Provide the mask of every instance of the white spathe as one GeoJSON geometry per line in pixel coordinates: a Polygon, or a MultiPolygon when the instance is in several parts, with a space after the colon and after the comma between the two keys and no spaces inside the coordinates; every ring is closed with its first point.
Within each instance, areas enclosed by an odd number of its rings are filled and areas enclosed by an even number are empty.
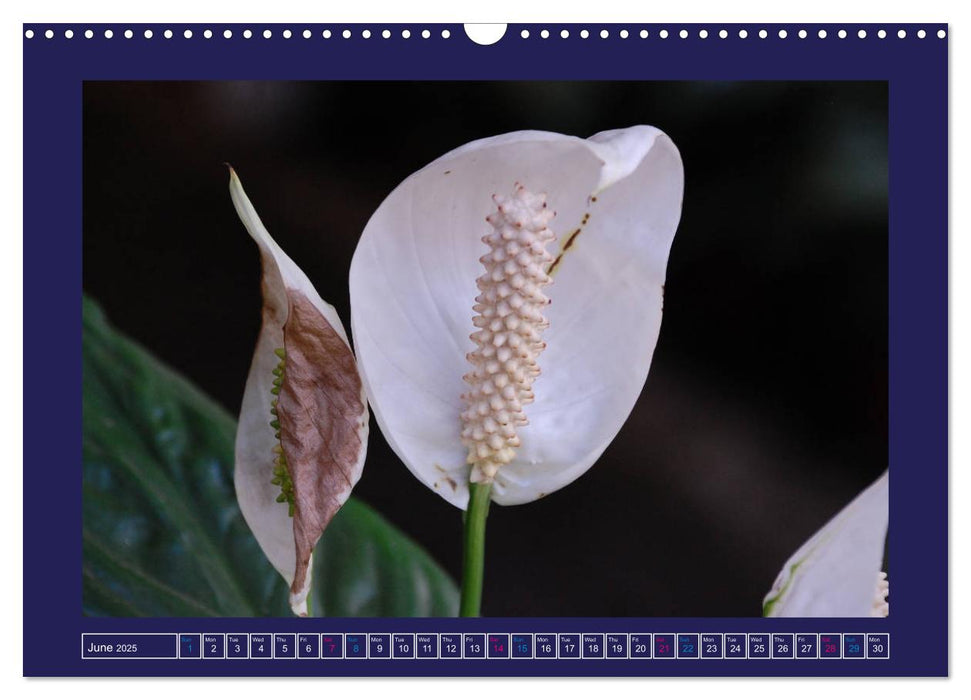
{"type": "Polygon", "coordinates": [[[879,591],[884,588],[881,573],[889,515],[889,471],[884,471],[882,475],[801,546],[784,565],[772,588],[763,601],[763,611],[766,616],[779,617],[866,617],[885,613],[880,610],[879,591]]]}
{"type": "Polygon", "coordinates": [[[542,337],[548,345],[539,362],[541,373],[532,388],[536,400],[525,410],[529,423],[518,431],[521,442],[514,459],[499,470],[493,488],[493,500],[501,504],[527,503],[565,486],[587,470],[616,436],[644,386],[659,333],[667,259],[680,216],[684,170],[674,142],[654,127],[636,126],[583,139],[547,132],[523,131],[480,140],[453,150],[409,177],[388,196],[368,222],[353,259],[350,276],[351,318],[359,366],[375,417],[392,448],[418,478],[452,504],[466,508],[470,469],[460,435],[465,375],[471,368],[465,356],[476,348],[470,338],[477,279],[484,270],[478,259],[489,250],[481,239],[490,229],[485,217],[495,210],[491,195],[508,195],[517,182],[545,198],[556,214],[550,226],[558,236],[549,251],[559,259],[546,293],[553,301],[544,313],[550,325],[542,337]]]}

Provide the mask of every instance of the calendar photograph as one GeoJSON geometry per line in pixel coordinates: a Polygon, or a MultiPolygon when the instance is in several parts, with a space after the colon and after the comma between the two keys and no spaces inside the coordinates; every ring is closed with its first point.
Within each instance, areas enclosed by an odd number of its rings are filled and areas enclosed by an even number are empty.
{"type": "Polygon", "coordinates": [[[870,618],[890,615],[888,358],[889,94],[887,81],[220,81],[86,81],[82,91],[83,485],[82,609],[88,617],[555,618],[870,618]]]}

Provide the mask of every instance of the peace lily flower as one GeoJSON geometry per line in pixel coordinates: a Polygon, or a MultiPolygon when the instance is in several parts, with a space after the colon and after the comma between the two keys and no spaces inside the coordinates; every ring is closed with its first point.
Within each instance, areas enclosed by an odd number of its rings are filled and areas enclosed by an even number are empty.
{"type": "Polygon", "coordinates": [[[886,600],[889,590],[885,573],[881,572],[889,514],[888,472],[886,470],[880,477],[814,535],[787,561],[763,603],[763,615],[777,617],[881,617],[889,615],[889,607],[886,600]]]}
{"type": "Polygon", "coordinates": [[[684,178],[680,156],[670,138],[651,126],[602,132],[588,139],[536,131],[522,131],[476,141],[451,151],[407,178],[386,198],[367,224],[353,259],[350,276],[351,318],[359,365],[375,417],[391,447],[419,480],[459,509],[469,506],[470,483],[491,486],[491,499],[503,505],[531,502],[568,484],[589,469],[621,429],[645,383],[660,328],[666,264],[680,214],[684,178]]]}
{"type": "Polygon", "coordinates": [[[236,441],[235,485],[242,514],[270,562],[290,585],[289,603],[297,615],[308,615],[307,600],[311,585],[312,551],[322,532],[347,498],[361,474],[366,452],[368,417],[366,398],[346,334],[335,309],[323,301],[305,275],[271,238],[246,195],[235,172],[230,167],[230,193],[238,215],[261,252],[263,298],[262,325],[245,388],[236,441]]]}

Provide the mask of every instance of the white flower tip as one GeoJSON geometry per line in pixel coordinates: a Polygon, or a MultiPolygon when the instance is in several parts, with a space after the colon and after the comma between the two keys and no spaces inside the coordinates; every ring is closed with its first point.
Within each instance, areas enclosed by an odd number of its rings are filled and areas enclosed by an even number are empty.
{"type": "Polygon", "coordinates": [[[296,616],[303,617],[307,617],[308,615],[307,599],[309,590],[305,590],[298,594],[291,593],[289,597],[289,602],[291,609],[296,616]]]}
{"type": "MultiPolygon", "coordinates": [[[[276,265],[280,267],[280,273],[292,283],[294,278],[305,278],[303,274],[291,260],[283,252],[269,234],[244,189],[240,179],[232,166],[227,163],[230,175],[229,188],[232,202],[237,213],[247,231],[263,252],[270,255],[276,265]]],[[[308,281],[306,285],[312,287],[308,281]]]]}
{"type": "Polygon", "coordinates": [[[889,592],[889,585],[886,573],[881,571],[878,575],[877,580],[877,585],[871,613],[871,617],[887,617],[889,614],[889,604],[887,600],[889,592]]]}
{"type": "Polygon", "coordinates": [[[855,617],[882,616],[889,611],[886,601],[887,586],[885,576],[880,570],[884,552],[889,510],[889,475],[887,471],[827,523],[789,558],[763,602],[763,615],[778,617],[855,617]]]}
{"type": "Polygon", "coordinates": [[[307,566],[304,574],[302,574],[299,588],[294,589],[298,581],[292,581],[289,596],[289,604],[293,613],[297,616],[302,617],[307,617],[309,613],[308,608],[308,599],[311,588],[312,570],[312,565],[313,557],[311,555],[307,562],[307,566]]]}
{"type": "Polygon", "coordinates": [[[222,163],[228,170],[230,178],[229,183],[231,198],[237,211],[245,224],[247,223],[242,211],[240,209],[240,204],[244,203],[252,208],[243,188],[237,173],[233,167],[229,162],[222,163]]]}
{"type": "MultiPolygon", "coordinates": [[[[659,136],[666,135],[654,126],[638,125],[627,128],[603,131],[589,138],[590,148],[604,161],[599,182],[593,194],[598,194],[628,176],[637,169],[654,146],[659,136]]],[[[677,149],[669,139],[665,138],[672,151],[678,155],[677,149]]]]}

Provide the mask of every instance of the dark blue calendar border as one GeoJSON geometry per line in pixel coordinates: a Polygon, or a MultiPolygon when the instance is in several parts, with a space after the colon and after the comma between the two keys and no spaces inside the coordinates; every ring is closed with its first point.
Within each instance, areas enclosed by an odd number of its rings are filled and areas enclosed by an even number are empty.
{"type": "Polygon", "coordinates": [[[34,36],[24,40],[24,371],[25,494],[24,507],[24,675],[106,675],[588,676],[770,676],[947,675],[948,667],[948,40],[936,36],[946,25],[510,25],[504,39],[489,48],[472,44],[458,25],[24,25],[34,36]],[[99,619],[81,616],[81,220],[82,208],[81,93],[84,80],[285,79],[319,80],[889,80],[890,225],[889,232],[889,309],[891,522],[889,544],[893,570],[893,612],[891,618],[858,620],[635,618],[424,620],[99,619]],[[80,660],[81,632],[127,632],[791,632],[889,632],[892,646],[890,660],[659,660],[641,661],[541,660],[147,661],[80,660]]]}

